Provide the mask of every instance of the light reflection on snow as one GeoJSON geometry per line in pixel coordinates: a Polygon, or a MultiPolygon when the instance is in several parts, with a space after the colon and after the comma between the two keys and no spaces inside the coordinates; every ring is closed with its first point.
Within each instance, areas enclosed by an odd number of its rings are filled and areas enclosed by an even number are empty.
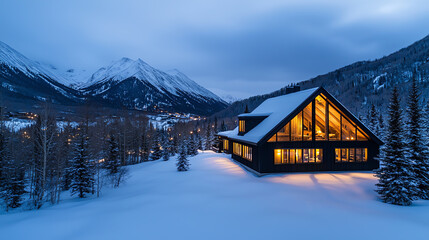
{"type": "Polygon", "coordinates": [[[221,169],[230,174],[242,176],[244,176],[248,174],[243,168],[236,163],[232,161],[233,160],[223,157],[215,157],[217,158],[207,159],[210,161],[214,162],[215,166],[221,169]]]}
{"type": "Polygon", "coordinates": [[[279,174],[274,175],[265,177],[265,179],[271,182],[280,183],[304,187],[315,187],[323,185],[323,187],[330,188],[339,188],[356,185],[358,183],[366,180],[370,181],[374,179],[373,173],[367,172],[334,172],[330,173],[291,173],[287,174],[287,173],[279,175],[279,174]]]}

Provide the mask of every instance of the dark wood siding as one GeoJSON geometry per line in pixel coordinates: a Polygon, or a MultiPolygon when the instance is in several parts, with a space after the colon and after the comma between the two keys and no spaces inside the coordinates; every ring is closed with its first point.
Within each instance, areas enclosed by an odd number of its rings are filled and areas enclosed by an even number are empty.
{"type": "Polygon", "coordinates": [[[324,171],[337,171],[360,170],[370,170],[377,169],[379,165],[378,161],[374,159],[378,154],[379,150],[379,145],[371,141],[311,141],[307,142],[285,142],[267,143],[259,146],[259,156],[261,164],[259,172],[263,173],[280,172],[301,172],[324,171]],[[289,164],[274,165],[274,149],[308,149],[306,148],[322,149],[323,153],[323,159],[322,163],[289,164]],[[335,163],[335,148],[368,148],[368,158],[366,162],[340,163],[335,163]]]}

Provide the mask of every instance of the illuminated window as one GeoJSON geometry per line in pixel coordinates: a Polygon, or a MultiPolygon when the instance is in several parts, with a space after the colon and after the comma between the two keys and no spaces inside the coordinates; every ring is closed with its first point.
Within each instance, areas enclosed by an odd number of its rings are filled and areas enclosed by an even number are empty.
{"type": "Polygon", "coordinates": [[[315,100],[315,128],[316,140],[327,140],[326,137],[326,100],[321,96],[317,96],[315,100]]]}
{"type": "Polygon", "coordinates": [[[352,162],[350,163],[357,162],[366,162],[367,160],[367,148],[344,148],[340,149],[338,147],[335,151],[336,157],[335,161],[338,162],[352,162]]]}
{"type": "Polygon", "coordinates": [[[250,161],[252,161],[252,148],[247,146],[243,145],[243,153],[242,157],[250,161]]]}
{"type": "Polygon", "coordinates": [[[368,139],[359,129],[357,132],[357,140],[360,141],[367,141],[368,139]]]}
{"type": "Polygon", "coordinates": [[[290,123],[289,123],[285,125],[277,134],[277,141],[290,141],[290,123]]]}
{"type": "Polygon", "coordinates": [[[274,152],[274,164],[282,164],[282,150],[280,149],[275,149],[274,152]]]}
{"type": "Polygon", "coordinates": [[[252,161],[252,148],[238,143],[233,143],[233,154],[244,158],[250,161],[252,161]]]}
{"type": "Polygon", "coordinates": [[[335,161],[337,162],[341,162],[341,149],[335,149],[335,154],[336,156],[335,161]]]}
{"type": "Polygon", "coordinates": [[[233,143],[233,154],[240,156],[242,155],[242,145],[238,143],[233,143]]]}
{"type": "Polygon", "coordinates": [[[302,113],[303,115],[303,141],[311,141],[312,139],[312,128],[313,130],[312,121],[312,103],[311,103],[305,107],[302,113]]]}
{"type": "Polygon", "coordinates": [[[342,117],[341,121],[342,129],[342,140],[348,141],[352,141],[356,140],[356,129],[346,118],[342,117]]]}
{"type": "Polygon", "coordinates": [[[321,163],[323,158],[322,151],[322,149],[275,149],[274,152],[274,163],[275,165],[284,164],[296,164],[317,163],[321,163]]]}
{"type": "Polygon", "coordinates": [[[313,141],[311,140],[322,141],[326,140],[333,141],[341,141],[339,140],[348,141],[367,141],[368,137],[359,129],[357,128],[356,124],[350,121],[321,94],[315,98],[314,102],[310,103],[288,123],[268,140],[268,142],[304,141],[313,141]],[[315,134],[313,135],[313,130],[315,134]]]}
{"type": "Polygon", "coordinates": [[[239,120],[239,132],[245,132],[245,121],[243,120],[239,120]]]}
{"type": "Polygon", "coordinates": [[[223,146],[224,150],[229,150],[229,140],[225,139],[223,141],[223,146]]]}
{"type": "Polygon", "coordinates": [[[276,134],[275,134],[267,141],[270,142],[276,142],[276,134]]]}
{"type": "Polygon", "coordinates": [[[297,114],[291,121],[291,141],[301,141],[302,139],[302,114],[297,114]]]}
{"type": "Polygon", "coordinates": [[[340,122],[341,116],[339,112],[331,105],[329,105],[329,140],[333,141],[337,141],[340,140],[341,129],[340,122]]]}

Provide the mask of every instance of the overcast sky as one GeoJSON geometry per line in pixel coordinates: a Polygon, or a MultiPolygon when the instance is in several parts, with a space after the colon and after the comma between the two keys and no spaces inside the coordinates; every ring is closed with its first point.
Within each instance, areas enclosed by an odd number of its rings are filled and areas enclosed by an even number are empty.
{"type": "Polygon", "coordinates": [[[140,58],[156,68],[163,70],[177,68],[203,86],[222,96],[228,94],[241,98],[273,91],[290,83],[307,79],[357,61],[378,58],[405,47],[429,34],[429,5],[427,0],[382,1],[372,0],[328,0],[324,1],[302,0],[243,0],[239,1],[227,0],[203,1],[179,0],[156,0],[152,1],[132,0],[109,1],[103,0],[44,1],[2,0],[0,4],[0,40],[32,59],[65,68],[86,69],[91,72],[125,56],[134,59],[140,58]]]}

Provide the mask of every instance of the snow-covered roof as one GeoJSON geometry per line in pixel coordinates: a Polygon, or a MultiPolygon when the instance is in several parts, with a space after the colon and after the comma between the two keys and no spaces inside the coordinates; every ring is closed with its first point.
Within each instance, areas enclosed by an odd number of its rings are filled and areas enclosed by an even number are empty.
{"type": "MultiPolygon", "coordinates": [[[[320,88],[313,88],[281,96],[272,98],[266,100],[248,115],[258,116],[266,116],[269,114],[265,119],[251,130],[242,136],[238,136],[238,127],[233,130],[224,132],[220,132],[218,135],[226,137],[233,139],[244,141],[257,144],[268,132],[274,128],[284,119],[290,114],[301,104],[315,92],[320,88]]],[[[246,114],[242,114],[241,116],[249,116],[246,114]]]]}
{"type": "Polygon", "coordinates": [[[246,113],[238,115],[238,117],[265,117],[270,115],[272,113],[255,113],[251,112],[253,113],[246,113]]]}

